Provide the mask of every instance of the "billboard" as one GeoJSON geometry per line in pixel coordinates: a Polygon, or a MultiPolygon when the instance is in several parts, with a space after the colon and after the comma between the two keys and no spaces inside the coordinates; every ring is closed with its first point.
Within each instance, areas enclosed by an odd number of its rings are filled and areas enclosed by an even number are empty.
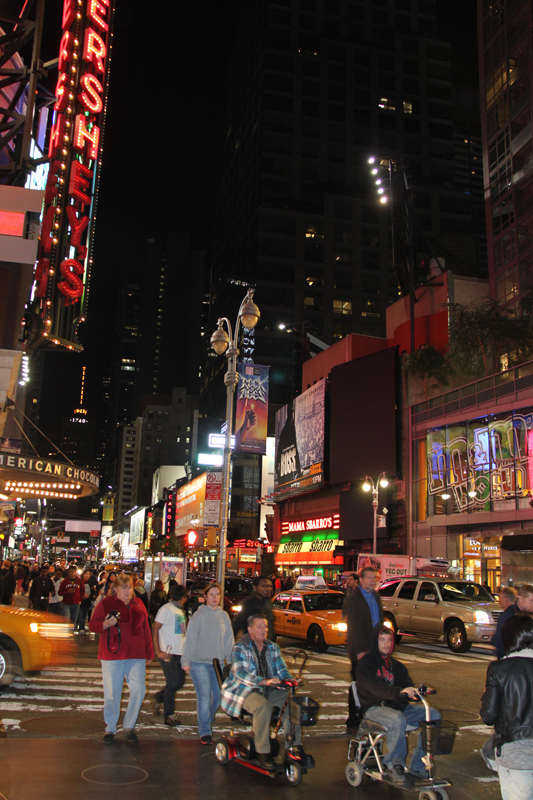
{"type": "Polygon", "coordinates": [[[276,415],[275,442],[274,496],[286,493],[294,494],[320,487],[324,481],[325,390],[325,379],[322,379],[286,406],[279,410],[276,415]]]}
{"type": "Polygon", "coordinates": [[[221,472],[206,472],[179,488],[176,493],[175,531],[177,535],[184,535],[195,519],[199,519],[199,527],[206,525],[218,526],[219,522],[218,516],[220,501],[221,472]]]}
{"type": "Polygon", "coordinates": [[[136,545],[142,543],[144,540],[144,528],[146,508],[144,507],[130,515],[130,522],[129,545],[136,545]]]}
{"type": "Polygon", "coordinates": [[[62,35],[59,48],[58,73],[48,155],[50,164],[45,191],[43,221],[31,308],[33,315],[31,330],[28,335],[30,345],[35,348],[61,345],[71,350],[83,350],[77,335],[78,325],[85,320],[88,287],[93,256],[93,238],[98,188],[102,162],[102,144],[106,110],[114,12],[114,0],[62,0],[62,35]]]}
{"type": "Polygon", "coordinates": [[[254,364],[238,363],[238,377],[235,428],[235,451],[254,453],[264,455],[266,451],[266,445],[268,414],[268,389],[269,367],[254,364]]]}

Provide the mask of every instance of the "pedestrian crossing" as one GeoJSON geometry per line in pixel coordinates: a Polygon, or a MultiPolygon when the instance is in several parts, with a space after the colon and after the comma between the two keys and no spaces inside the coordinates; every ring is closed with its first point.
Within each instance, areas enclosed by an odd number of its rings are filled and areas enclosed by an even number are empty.
{"type": "MultiPolygon", "coordinates": [[[[56,669],[47,669],[37,676],[18,677],[10,688],[2,694],[0,719],[7,736],[26,735],[23,726],[25,720],[37,715],[80,715],[80,732],[72,735],[83,736],[83,715],[101,715],[103,707],[103,690],[100,666],[68,666],[56,669]]],[[[164,725],[162,717],[155,715],[153,708],[153,694],[164,686],[164,675],[155,662],[147,668],[147,693],[139,716],[138,727],[142,736],[143,728],[147,733],[184,738],[197,735],[196,698],[193,686],[189,678],[176,696],[176,717],[182,721],[181,727],[170,729],[164,725]]],[[[303,676],[308,684],[306,691],[315,696],[317,692],[323,694],[323,687],[341,687],[345,689],[336,698],[332,696],[325,704],[317,726],[311,730],[313,735],[328,735],[345,732],[346,696],[349,685],[348,681],[338,681],[331,675],[317,669],[324,664],[315,664],[313,669],[307,669],[303,676]]],[[[233,725],[225,714],[220,711],[215,720],[214,730],[218,733],[228,732],[233,725]]],[[[125,684],[122,705],[123,712],[127,703],[129,691],[125,684]]],[[[53,736],[53,721],[49,732],[53,736]]],[[[94,737],[94,731],[86,735],[94,737]]]]}
{"type": "MultiPolygon", "coordinates": [[[[17,678],[12,686],[0,696],[0,722],[7,736],[26,736],[31,734],[24,730],[24,721],[39,715],[51,715],[51,735],[53,735],[53,718],[61,715],[80,716],[80,724],[72,736],[94,736],[94,723],[90,728],[91,732],[84,733],[83,716],[90,716],[92,720],[103,720],[103,690],[100,664],[95,660],[93,665],[72,665],[44,670],[41,674],[17,678]]],[[[309,736],[326,736],[345,733],[345,724],[347,713],[347,695],[350,684],[348,671],[349,663],[344,650],[337,652],[332,648],[328,653],[311,654],[302,675],[304,682],[301,691],[309,694],[321,704],[321,710],[317,725],[305,732],[309,736]]],[[[189,676],[176,697],[176,716],[183,724],[175,729],[164,726],[162,717],[154,715],[153,694],[164,686],[164,677],[158,662],[152,662],[147,669],[147,693],[138,719],[138,728],[151,736],[186,738],[197,735],[196,698],[193,686],[189,676]]],[[[482,653],[469,658],[458,656],[450,652],[404,646],[397,649],[397,656],[409,665],[420,664],[421,668],[433,665],[443,665],[447,662],[487,661],[493,658],[482,653]]],[[[289,670],[295,675],[302,661],[296,652],[301,648],[281,645],[289,670]]],[[[216,733],[227,732],[234,725],[221,710],[215,721],[214,729],[216,733]]],[[[122,706],[124,712],[129,692],[125,685],[122,706]]]]}

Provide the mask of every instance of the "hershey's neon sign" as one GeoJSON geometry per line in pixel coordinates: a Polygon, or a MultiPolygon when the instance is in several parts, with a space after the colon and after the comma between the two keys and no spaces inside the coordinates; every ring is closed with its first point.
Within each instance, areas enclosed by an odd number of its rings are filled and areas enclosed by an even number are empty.
{"type": "Polygon", "coordinates": [[[339,529],[339,514],[335,514],[329,516],[319,517],[293,521],[286,521],[282,523],[282,533],[293,533],[320,530],[332,529],[336,530],[339,529]]]}
{"type": "Polygon", "coordinates": [[[34,311],[41,319],[33,347],[46,346],[50,343],[64,345],[71,349],[82,349],[76,334],[77,325],[84,320],[87,278],[90,271],[95,202],[101,165],[102,134],[106,100],[114,0],[63,0],[62,37],[60,42],[54,116],[49,145],[50,168],[45,193],[45,207],[38,261],[35,274],[34,311]]]}

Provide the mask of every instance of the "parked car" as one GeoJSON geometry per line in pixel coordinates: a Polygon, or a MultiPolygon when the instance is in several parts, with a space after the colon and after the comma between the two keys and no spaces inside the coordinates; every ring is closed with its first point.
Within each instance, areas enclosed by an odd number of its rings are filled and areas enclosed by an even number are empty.
{"type": "Polygon", "coordinates": [[[344,593],[337,591],[320,591],[312,590],[293,590],[282,592],[275,597],[272,602],[274,615],[274,632],[276,636],[301,639],[318,652],[327,652],[329,645],[344,645],[346,641],[347,624],[342,621],[342,608],[344,597],[344,593]]]}
{"type": "MultiPolygon", "coordinates": [[[[253,592],[253,584],[251,579],[243,575],[231,574],[233,575],[226,575],[224,581],[224,610],[232,617],[239,613],[242,607],[242,600],[253,592]]],[[[192,614],[203,601],[203,590],[210,583],[216,582],[216,578],[211,575],[197,577],[191,584],[189,588],[190,599],[189,600],[189,608],[192,614]]]]}
{"type": "Polygon", "coordinates": [[[72,663],[77,649],[73,639],[72,627],[64,617],[11,606],[0,606],[0,691],[12,684],[17,674],[39,671],[50,666],[65,663],[72,663]]]}
{"type": "Polygon", "coordinates": [[[480,584],[446,577],[408,576],[400,579],[392,579],[384,583],[379,590],[382,599],[385,621],[396,633],[398,641],[404,633],[432,639],[442,638],[453,652],[467,652],[475,641],[489,643],[502,610],[492,597],[480,584]]]}

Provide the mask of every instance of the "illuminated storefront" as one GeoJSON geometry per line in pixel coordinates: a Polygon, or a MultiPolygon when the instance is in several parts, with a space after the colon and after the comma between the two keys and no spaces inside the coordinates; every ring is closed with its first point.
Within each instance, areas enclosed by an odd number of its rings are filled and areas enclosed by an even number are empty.
{"type": "Polygon", "coordinates": [[[296,576],[298,574],[321,574],[328,579],[334,579],[343,567],[343,557],[335,555],[335,549],[343,543],[339,539],[340,518],[338,513],[283,521],[281,525],[281,539],[275,561],[276,567],[278,571],[296,576]]]}
{"type": "MultiPolygon", "coordinates": [[[[449,414],[450,424],[414,425],[412,435],[412,487],[411,504],[413,531],[413,554],[420,556],[441,556],[450,560],[459,577],[488,582],[492,590],[509,581],[507,566],[509,551],[528,550],[533,527],[533,404],[517,409],[501,403],[501,407],[491,406],[496,412],[457,420],[457,413],[449,414]]],[[[467,400],[472,387],[464,387],[465,404],[476,405],[467,400]]],[[[412,408],[412,419],[416,419],[420,406],[412,408]]],[[[437,408],[441,398],[431,401],[437,408]]],[[[479,396],[482,382],[478,382],[477,391],[479,396]]],[[[446,413],[440,415],[443,423],[446,413]]]]}

